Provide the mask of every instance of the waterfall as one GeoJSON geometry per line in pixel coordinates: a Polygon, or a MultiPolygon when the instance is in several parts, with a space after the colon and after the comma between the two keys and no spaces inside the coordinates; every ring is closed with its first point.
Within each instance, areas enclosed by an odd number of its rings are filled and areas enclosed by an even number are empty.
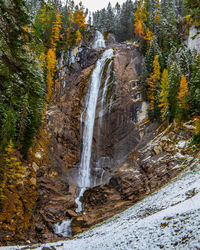
{"type": "Polygon", "coordinates": [[[86,101],[86,114],[84,126],[83,137],[83,148],[81,157],[81,161],[79,169],[79,186],[83,188],[86,187],[90,187],[90,165],[92,146],[93,133],[94,125],[96,110],[97,101],[102,74],[103,70],[106,60],[112,57],[113,55],[113,51],[114,50],[110,49],[105,51],[101,59],[98,60],[92,74],[91,79],[91,83],[90,88],[88,93],[88,97],[86,101]]]}
{"type": "Polygon", "coordinates": [[[108,72],[107,70],[106,78],[104,86],[101,100],[101,104],[99,114],[99,118],[98,127],[99,137],[100,135],[100,131],[102,124],[102,119],[104,112],[104,104],[107,91],[108,85],[110,79],[111,73],[111,69],[112,61],[111,61],[108,66],[108,72]]]}
{"type": "Polygon", "coordinates": [[[72,220],[64,220],[60,223],[55,224],[53,228],[55,233],[64,237],[70,237],[72,236],[71,221],[72,220]]]}
{"type": "Polygon", "coordinates": [[[104,38],[102,33],[98,31],[96,31],[95,40],[93,47],[95,49],[99,47],[104,47],[105,48],[106,47],[104,38]]]}
{"type": "Polygon", "coordinates": [[[92,73],[90,87],[87,95],[86,104],[86,111],[83,134],[83,146],[82,150],[80,166],[79,169],[78,184],[81,189],[79,195],[76,200],[78,207],[76,211],[79,212],[82,210],[81,205],[80,199],[84,192],[86,188],[91,186],[91,173],[90,166],[92,147],[93,133],[95,120],[96,108],[99,90],[101,84],[101,80],[103,72],[104,67],[107,60],[113,57],[113,50],[111,49],[107,49],[103,54],[102,58],[98,60],[92,73]]]}

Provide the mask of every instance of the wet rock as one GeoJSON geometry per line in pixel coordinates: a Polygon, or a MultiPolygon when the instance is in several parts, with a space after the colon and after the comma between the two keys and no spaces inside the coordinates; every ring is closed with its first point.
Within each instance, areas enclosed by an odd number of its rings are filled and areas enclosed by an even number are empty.
{"type": "Polygon", "coordinates": [[[84,69],[91,66],[91,65],[95,64],[95,63],[98,59],[99,55],[97,51],[98,50],[95,50],[91,48],[84,46],[81,47],[81,52],[79,52],[77,56],[78,56],[79,60],[78,60],[82,69],[84,69]]]}

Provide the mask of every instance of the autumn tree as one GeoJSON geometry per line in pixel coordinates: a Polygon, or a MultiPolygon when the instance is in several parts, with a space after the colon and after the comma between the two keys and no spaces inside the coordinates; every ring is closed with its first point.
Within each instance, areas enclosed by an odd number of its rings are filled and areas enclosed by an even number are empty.
{"type": "Polygon", "coordinates": [[[150,44],[153,38],[153,34],[149,28],[148,29],[147,27],[146,32],[144,39],[147,40],[148,46],[149,49],[150,45],[150,44]]]}
{"type": "Polygon", "coordinates": [[[0,190],[0,203],[5,201],[6,197],[6,196],[14,186],[13,187],[13,183],[22,178],[24,174],[24,171],[22,166],[21,163],[16,156],[16,150],[14,149],[14,145],[12,141],[11,139],[8,145],[5,149],[5,152],[2,156],[1,154],[0,166],[1,164],[0,173],[0,179],[1,183],[0,190]]]}
{"type": "Polygon", "coordinates": [[[169,103],[168,98],[169,90],[168,73],[167,69],[164,69],[163,74],[162,72],[161,82],[161,86],[160,84],[161,89],[160,98],[160,102],[159,106],[161,109],[161,117],[163,121],[165,120],[168,112],[169,103]]]}
{"type": "Polygon", "coordinates": [[[85,21],[85,18],[84,9],[81,3],[80,2],[79,7],[75,12],[73,16],[75,24],[79,27],[77,28],[81,28],[85,29],[87,26],[87,25],[85,21]]]}
{"type": "Polygon", "coordinates": [[[160,9],[159,11],[160,5],[159,0],[156,0],[155,8],[154,13],[153,22],[155,26],[159,26],[160,20],[160,13],[161,15],[160,9]]]}
{"type": "Polygon", "coordinates": [[[180,88],[178,94],[178,98],[179,108],[183,109],[184,110],[188,110],[188,96],[189,92],[188,87],[188,83],[186,78],[183,74],[181,80],[180,84],[180,88]]]}
{"type": "Polygon", "coordinates": [[[51,42],[52,47],[56,48],[57,43],[60,39],[60,33],[62,26],[62,22],[61,15],[55,8],[55,13],[56,19],[53,23],[52,29],[51,42]]]}
{"type": "Polygon", "coordinates": [[[145,6],[143,0],[139,0],[137,3],[137,9],[135,13],[135,22],[134,26],[135,28],[135,32],[136,36],[141,37],[139,38],[143,38],[145,33],[144,22],[147,21],[147,11],[145,6]]]}
{"type": "Polygon", "coordinates": [[[149,106],[149,110],[150,112],[154,110],[155,107],[154,106],[156,98],[156,91],[159,84],[160,76],[160,71],[159,56],[157,55],[155,55],[153,65],[153,73],[151,73],[149,78],[147,79],[148,93],[149,106]]]}

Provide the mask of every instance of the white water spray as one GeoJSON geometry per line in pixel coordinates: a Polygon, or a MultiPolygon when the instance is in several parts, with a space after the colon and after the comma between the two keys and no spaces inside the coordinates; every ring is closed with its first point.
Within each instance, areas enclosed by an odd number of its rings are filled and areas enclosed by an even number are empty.
{"type": "Polygon", "coordinates": [[[98,31],[96,31],[95,40],[93,47],[95,49],[101,47],[105,48],[106,47],[104,38],[102,33],[98,31]]]}
{"type": "Polygon", "coordinates": [[[113,54],[113,51],[114,50],[110,49],[105,51],[101,59],[98,60],[92,74],[91,79],[91,83],[88,95],[86,106],[86,114],[84,127],[83,138],[83,148],[81,157],[81,161],[79,171],[79,186],[83,188],[86,187],[90,187],[90,167],[91,155],[92,145],[93,133],[95,117],[97,101],[99,90],[99,89],[101,82],[102,73],[105,63],[107,59],[112,58],[113,54]]]}
{"type": "Polygon", "coordinates": [[[79,170],[78,184],[81,189],[79,195],[76,200],[78,207],[76,211],[78,212],[82,211],[82,205],[80,200],[86,188],[91,186],[91,171],[90,166],[91,158],[92,144],[94,125],[95,120],[96,108],[98,96],[103,70],[104,67],[107,59],[109,59],[113,57],[113,50],[111,49],[107,49],[103,54],[102,58],[98,60],[92,74],[91,78],[91,82],[88,94],[88,97],[86,101],[86,111],[84,127],[83,136],[83,146],[80,165],[79,170]]]}
{"type": "Polygon", "coordinates": [[[102,126],[102,122],[104,113],[104,105],[107,91],[108,87],[108,84],[110,79],[111,73],[111,69],[112,61],[111,61],[108,66],[108,70],[106,76],[106,78],[104,86],[101,100],[101,104],[99,114],[99,118],[98,127],[99,137],[100,135],[100,130],[102,126]]]}

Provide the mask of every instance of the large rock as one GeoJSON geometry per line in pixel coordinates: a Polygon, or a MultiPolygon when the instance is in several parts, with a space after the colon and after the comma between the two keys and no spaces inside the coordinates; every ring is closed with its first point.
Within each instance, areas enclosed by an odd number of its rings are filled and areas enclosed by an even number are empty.
{"type": "Polygon", "coordinates": [[[196,26],[192,26],[189,31],[188,44],[189,49],[194,50],[194,49],[198,51],[199,53],[200,51],[200,36],[199,31],[194,27],[196,26]]]}

